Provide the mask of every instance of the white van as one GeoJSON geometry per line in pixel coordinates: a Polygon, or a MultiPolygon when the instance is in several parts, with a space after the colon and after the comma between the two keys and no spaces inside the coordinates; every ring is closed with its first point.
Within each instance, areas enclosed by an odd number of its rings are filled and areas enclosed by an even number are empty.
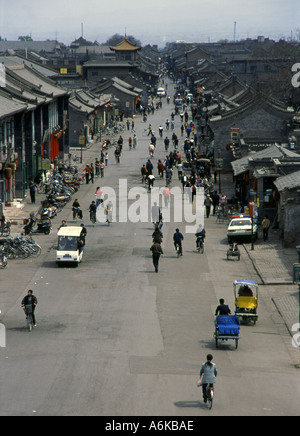
{"type": "Polygon", "coordinates": [[[157,96],[160,97],[166,97],[167,94],[164,88],[158,88],[157,92],[157,96]]]}
{"type": "Polygon", "coordinates": [[[58,266],[70,264],[77,266],[82,261],[83,253],[83,247],[80,247],[80,243],[79,243],[82,231],[82,227],[66,227],[61,227],[61,228],[58,232],[58,243],[56,257],[56,262],[58,266]]]}

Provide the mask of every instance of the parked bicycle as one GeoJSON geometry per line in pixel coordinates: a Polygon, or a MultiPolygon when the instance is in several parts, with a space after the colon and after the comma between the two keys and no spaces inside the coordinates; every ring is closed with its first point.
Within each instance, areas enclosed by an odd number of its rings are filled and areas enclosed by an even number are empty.
{"type": "Polygon", "coordinates": [[[4,240],[3,252],[5,256],[9,259],[26,258],[32,256],[36,257],[40,255],[42,250],[40,246],[30,237],[25,239],[21,236],[14,238],[4,240]]]}

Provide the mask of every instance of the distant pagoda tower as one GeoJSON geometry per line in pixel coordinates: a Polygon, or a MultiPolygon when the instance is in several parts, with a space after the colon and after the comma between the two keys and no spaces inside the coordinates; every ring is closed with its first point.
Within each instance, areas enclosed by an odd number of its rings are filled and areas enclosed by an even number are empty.
{"type": "Polygon", "coordinates": [[[125,36],[124,40],[117,45],[109,48],[116,53],[116,60],[121,61],[130,61],[135,62],[137,59],[137,52],[141,50],[141,47],[140,47],[133,43],[129,41],[126,35],[125,36]]]}

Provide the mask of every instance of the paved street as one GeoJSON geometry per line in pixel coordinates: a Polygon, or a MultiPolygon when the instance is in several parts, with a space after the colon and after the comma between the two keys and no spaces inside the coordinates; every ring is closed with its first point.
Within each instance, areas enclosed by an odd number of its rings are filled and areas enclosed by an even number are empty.
{"type": "MultiPolygon", "coordinates": [[[[45,416],[141,416],[272,415],[299,415],[300,371],[296,367],[300,360],[299,350],[292,347],[289,322],[298,322],[296,309],[287,321],[277,308],[286,308],[289,295],[297,291],[286,279],[279,287],[268,280],[260,288],[258,321],[255,326],[242,325],[239,346],[236,351],[233,341],[222,344],[216,351],[214,340],[214,314],[219,298],[224,297],[233,311],[234,303],[232,281],[238,278],[248,278],[260,282],[271,273],[262,268],[262,248],[257,248],[252,257],[249,246],[241,247],[241,262],[226,260],[227,241],[225,224],[217,223],[213,215],[205,221],[207,235],[204,255],[195,252],[195,236],[185,234],[183,258],[176,259],[172,238],[177,225],[183,232],[185,224],[166,223],[163,228],[163,248],[165,255],[161,260],[159,273],[155,275],[150,250],[153,228],[151,223],[114,223],[109,227],[99,224],[94,227],[89,224],[87,209],[99,184],[118,190],[119,179],[128,179],[128,189],[140,186],[140,167],[147,161],[149,140],[143,132],[150,122],[158,135],[158,128],[170,115],[173,105],[168,106],[164,98],[163,108],[157,111],[144,124],[138,115],[135,120],[138,143],[137,150],[129,151],[127,143],[130,132],[123,131],[124,147],[120,165],[115,164],[112,150],[104,179],[97,179],[94,185],[83,185],[77,196],[84,211],[88,234],[83,263],[76,269],[56,267],[55,260],[56,230],[63,218],[72,223],[71,204],[54,221],[52,234],[47,237],[38,235],[36,239],[43,246],[43,255],[38,259],[10,261],[7,270],[1,270],[1,322],[7,327],[7,348],[0,349],[0,415],[45,416]],[[201,365],[208,353],[212,353],[219,372],[217,380],[214,408],[209,412],[202,401],[200,389],[196,386],[201,365]],[[37,328],[30,334],[26,331],[24,315],[19,305],[28,289],[34,289],[39,301],[37,312],[37,328]]],[[[94,144],[84,155],[85,162],[93,162],[99,155],[99,144],[94,144]]],[[[163,141],[158,138],[156,154],[153,160],[156,174],[157,160],[165,157],[163,141]]],[[[233,188],[231,176],[223,176],[223,188],[229,197],[233,188]]],[[[180,138],[180,123],[176,116],[176,132],[180,138]]],[[[157,179],[154,185],[163,187],[163,181],[157,179]]],[[[174,185],[180,185],[175,170],[174,185]]],[[[173,85],[169,83],[169,94],[173,95],[173,85]]]]}

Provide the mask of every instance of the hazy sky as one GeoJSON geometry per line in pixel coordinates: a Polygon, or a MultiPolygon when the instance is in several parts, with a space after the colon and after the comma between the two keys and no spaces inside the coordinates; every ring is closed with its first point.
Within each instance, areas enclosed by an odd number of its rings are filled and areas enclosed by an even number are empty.
{"type": "Polygon", "coordinates": [[[81,35],[81,23],[84,23],[84,37],[89,40],[102,42],[115,33],[124,34],[127,28],[127,34],[131,34],[141,40],[143,44],[156,43],[163,46],[165,41],[185,40],[189,42],[200,42],[215,41],[225,38],[232,40],[234,35],[234,22],[236,21],[236,34],[238,39],[263,35],[275,39],[297,35],[296,31],[300,26],[300,0],[147,0],[46,0],[0,0],[0,37],[15,41],[19,36],[31,34],[34,40],[56,39],[67,44],[81,35]]]}

